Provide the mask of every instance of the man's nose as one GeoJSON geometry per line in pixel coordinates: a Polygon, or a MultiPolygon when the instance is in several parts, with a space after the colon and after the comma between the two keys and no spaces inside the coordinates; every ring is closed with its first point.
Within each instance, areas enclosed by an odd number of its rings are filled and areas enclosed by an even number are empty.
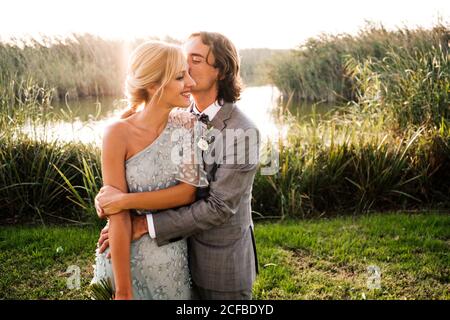
{"type": "Polygon", "coordinates": [[[190,87],[195,86],[196,86],[196,82],[191,78],[190,85],[189,84],[190,87]]]}
{"type": "Polygon", "coordinates": [[[193,79],[189,73],[188,78],[187,86],[191,87],[196,85],[196,83],[193,79]]]}

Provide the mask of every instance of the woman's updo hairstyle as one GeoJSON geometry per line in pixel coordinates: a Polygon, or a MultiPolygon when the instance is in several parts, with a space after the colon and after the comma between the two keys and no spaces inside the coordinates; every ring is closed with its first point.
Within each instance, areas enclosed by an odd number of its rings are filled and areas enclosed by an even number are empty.
{"type": "Polygon", "coordinates": [[[170,80],[175,78],[178,73],[183,70],[186,63],[186,59],[180,47],[175,45],[160,41],[148,41],[138,46],[132,53],[129,60],[125,88],[127,98],[129,106],[134,112],[143,103],[147,104],[157,97],[161,97],[165,87],[170,80]],[[151,84],[158,84],[160,85],[156,93],[152,96],[150,96],[148,89],[151,84]]]}

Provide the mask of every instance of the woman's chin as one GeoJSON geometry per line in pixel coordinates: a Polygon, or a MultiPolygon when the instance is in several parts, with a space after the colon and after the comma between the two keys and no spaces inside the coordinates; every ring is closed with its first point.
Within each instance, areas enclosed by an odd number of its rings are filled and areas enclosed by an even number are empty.
{"type": "Polygon", "coordinates": [[[184,104],[177,106],[180,108],[188,108],[191,104],[191,102],[187,102],[189,103],[182,103],[184,104]]]}

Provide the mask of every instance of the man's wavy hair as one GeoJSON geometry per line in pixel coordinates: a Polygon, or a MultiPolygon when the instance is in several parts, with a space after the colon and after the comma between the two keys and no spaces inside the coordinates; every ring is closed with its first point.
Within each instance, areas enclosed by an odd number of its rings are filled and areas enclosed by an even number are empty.
{"type": "Polygon", "coordinates": [[[210,48],[206,57],[206,61],[208,64],[208,58],[211,52],[212,52],[215,58],[215,62],[212,66],[219,69],[218,94],[218,101],[221,106],[226,102],[234,103],[240,99],[242,88],[242,83],[240,75],[240,59],[237,50],[231,41],[223,35],[219,33],[202,31],[190,35],[189,38],[200,37],[203,43],[210,48]]]}

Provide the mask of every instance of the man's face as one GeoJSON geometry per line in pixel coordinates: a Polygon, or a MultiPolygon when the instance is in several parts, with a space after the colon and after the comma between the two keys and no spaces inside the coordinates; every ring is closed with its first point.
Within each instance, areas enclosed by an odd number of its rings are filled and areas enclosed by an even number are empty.
{"type": "Polygon", "coordinates": [[[189,72],[196,84],[192,89],[192,93],[201,92],[208,92],[211,90],[217,91],[217,82],[219,75],[219,69],[212,66],[215,64],[215,58],[212,52],[209,52],[210,48],[202,42],[201,37],[193,37],[186,42],[184,47],[188,58],[189,72]],[[207,56],[209,60],[206,60],[207,56]]]}

